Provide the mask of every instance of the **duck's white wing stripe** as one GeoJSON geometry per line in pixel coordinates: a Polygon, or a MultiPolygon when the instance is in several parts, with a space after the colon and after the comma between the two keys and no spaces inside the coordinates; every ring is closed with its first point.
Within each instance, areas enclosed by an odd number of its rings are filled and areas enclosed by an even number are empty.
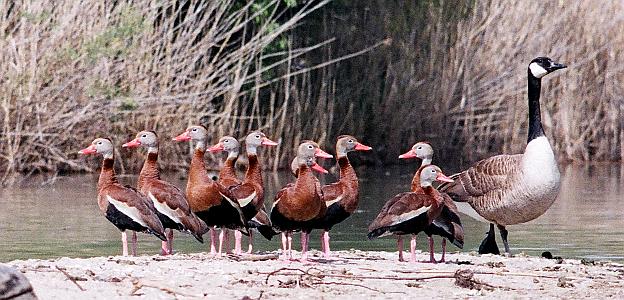
{"type": "Polygon", "coordinates": [[[150,193],[149,191],[148,196],[152,201],[157,211],[164,215],[168,217],[175,222],[179,224],[182,224],[181,220],[177,216],[175,210],[171,209],[166,203],[160,203],[156,198],[151,192],[150,193]]]}
{"type": "Polygon", "coordinates": [[[326,201],[326,206],[328,207],[335,203],[340,201],[341,199],[342,201],[343,196],[341,195],[336,198],[329,201],[326,201]]]}
{"type": "Polygon", "coordinates": [[[117,200],[113,198],[109,195],[105,196],[107,197],[108,202],[112,204],[115,208],[125,215],[129,217],[134,221],[139,224],[145,227],[148,227],[141,217],[141,215],[138,209],[133,207],[128,206],[126,203],[117,200]]]}
{"type": "Polygon", "coordinates": [[[393,221],[391,225],[395,225],[401,223],[418,216],[423,213],[425,213],[429,210],[431,206],[425,206],[413,211],[411,211],[397,216],[393,218],[393,221]]]}
{"type": "Polygon", "coordinates": [[[243,207],[249,204],[256,196],[256,192],[255,191],[247,197],[242,199],[238,199],[239,204],[242,208],[243,207]]]}

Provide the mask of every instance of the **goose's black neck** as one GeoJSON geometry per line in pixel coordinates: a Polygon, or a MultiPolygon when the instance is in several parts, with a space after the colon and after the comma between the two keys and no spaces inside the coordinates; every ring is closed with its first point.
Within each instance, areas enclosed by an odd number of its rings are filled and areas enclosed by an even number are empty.
{"type": "Polygon", "coordinates": [[[528,95],[529,117],[529,127],[527,143],[540,136],[544,136],[544,132],[541,121],[540,106],[540,101],[541,79],[534,77],[529,68],[528,73],[528,95]]]}

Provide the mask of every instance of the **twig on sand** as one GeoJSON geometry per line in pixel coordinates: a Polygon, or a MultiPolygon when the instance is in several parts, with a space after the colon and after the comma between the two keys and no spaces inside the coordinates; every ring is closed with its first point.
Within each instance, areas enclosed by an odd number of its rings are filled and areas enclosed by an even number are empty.
{"type": "Polygon", "coordinates": [[[278,254],[258,254],[244,255],[229,254],[228,257],[229,258],[236,261],[258,261],[275,260],[279,258],[278,254]]]}
{"type": "Polygon", "coordinates": [[[72,282],[82,291],[86,291],[81,285],[77,283],[76,279],[63,269],[58,266],[55,266],[55,268],[63,274],[72,282]]]}
{"type": "Polygon", "coordinates": [[[324,285],[346,285],[359,287],[367,289],[373,291],[381,293],[395,293],[406,294],[405,292],[397,291],[383,291],[363,285],[354,283],[338,282],[314,282],[311,284],[324,285]]]}
{"type": "Polygon", "coordinates": [[[142,282],[137,279],[132,279],[133,288],[130,293],[131,297],[132,296],[136,295],[136,292],[140,290],[141,288],[145,287],[154,288],[160,290],[177,298],[178,294],[180,296],[188,297],[199,298],[203,297],[203,295],[193,295],[180,292],[168,287],[158,286],[160,285],[150,283],[142,282]]]}

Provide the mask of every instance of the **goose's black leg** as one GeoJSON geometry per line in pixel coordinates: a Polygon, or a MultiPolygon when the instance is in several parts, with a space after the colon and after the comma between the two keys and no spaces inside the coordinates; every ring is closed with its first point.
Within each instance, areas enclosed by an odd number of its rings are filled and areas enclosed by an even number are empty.
{"type": "Polygon", "coordinates": [[[507,255],[511,254],[510,249],[507,238],[508,236],[508,232],[505,227],[501,225],[497,225],[498,228],[500,232],[500,234],[504,244],[505,252],[507,255]]]}
{"type": "Polygon", "coordinates": [[[499,255],[500,253],[498,246],[496,242],[495,235],[494,224],[490,222],[490,228],[486,235],[486,236],[481,243],[479,247],[479,254],[494,254],[499,255]]]}

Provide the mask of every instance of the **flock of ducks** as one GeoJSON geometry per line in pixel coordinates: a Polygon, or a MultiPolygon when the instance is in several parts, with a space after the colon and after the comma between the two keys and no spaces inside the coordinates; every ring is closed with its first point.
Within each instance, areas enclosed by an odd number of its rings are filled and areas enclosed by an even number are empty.
{"type": "MultiPolygon", "coordinates": [[[[133,140],[122,145],[126,148],[146,147],[147,157],[140,172],[136,189],[119,183],[114,170],[114,146],[110,139],[98,138],[78,153],[103,155],[103,160],[98,185],[98,204],[103,215],[122,232],[123,255],[128,255],[127,231],[131,231],[131,254],[136,256],[136,232],[150,233],[162,240],[161,255],[173,254],[173,230],[188,233],[203,244],[203,235],[210,232],[210,254],[221,255],[228,242],[227,230],[234,230],[235,244],[233,253],[242,254],[242,235],[249,235],[248,254],[253,251],[253,232],[257,231],[268,240],[281,233],[282,243],[280,259],[292,259],[292,233],[301,232],[301,260],[306,262],[310,231],[315,229],[322,230],[322,248],[325,258],[330,256],[329,231],[354,213],[359,203],[359,188],[357,175],[346,154],[353,151],[369,151],[373,149],[361,143],[353,136],[345,135],[338,137],[336,144],[336,157],[339,168],[339,181],[322,186],[313,172],[328,173],[315,160],[334,158],[313,141],[305,140],[297,147],[296,156],[291,165],[296,180],[282,188],[275,196],[271,209],[267,212],[265,208],[265,193],[261,164],[258,158],[258,149],[278,145],[259,130],[252,132],[245,137],[245,148],[249,163],[243,180],[237,177],[235,167],[240,147],[238,140],[230,136],[223,137],[213,146],[208,145],[208,131],[202,126],[191,126],[172,140],[179,142],[193,142],[195,146],[189,169],[185,191],[162,179],[157,165],[159,145],[158,135],[152,131],[140,131],[133,140]],[[205,151],[214,153],[227,152],[227,158],[216,181],[208,174],[204,160],[205,151]],[[220,228],[218,248],[216,228],[220,228]]],[[[506,252],[510,254],[506,226],[530,221],[541,215],[551,206],[559,191],[560,175],[553,152],[541,126],[539,100],[542,76],[566,67],[545,57],[538,57],[530,62],[528,69],[529,132],[527,145],[524,154],[494,156],[480,161],[467,170],[447,177],[438,166],[432,164],[434,150],[428,142],[417,142],[401,159],[419,158],[422,162],[414,176],[409,191],[396,195],[387,201],[368,229],[368,239],[389,235],[396,235],[399,252],[399,260],[403,261],[403,235],[410,235],[410,261],[415,261],[416,235],[423,232],[429,237],[430,262],[435,262],[432,234],[443,237],[441,262],[445,260],[446,240],[462,249],[464,241],[464,233],[460,219],[459,212],[490,224],[490,229],[479,248],[479,253],[500,253],[494,237],[494,224],[499,228],[506,252]]]]}

